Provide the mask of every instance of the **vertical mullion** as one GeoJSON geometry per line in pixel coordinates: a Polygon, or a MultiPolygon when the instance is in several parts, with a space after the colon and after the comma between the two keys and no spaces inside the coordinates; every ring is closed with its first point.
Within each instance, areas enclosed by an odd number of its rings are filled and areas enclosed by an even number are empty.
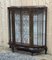
{"type": "Polygon", "coordinates": [[[31,17],[30,10],[29,8],[30,19],[29,23],[30,31],[29,29],[30,37],[30,46],[31,44],[31,17]]]}
{"type": "Polygon", "coordinates": [[[33,15],[31,11],[31,15],[32,25],[32,47],[33,45],[33,15]]]}
{"type": "Polygon", "coordinates": [[[10,10],[8,8],[8,12],[9,18],[8,16],[9,20],[9,45],[11,42],[11,26],[10,15],[10,10]]]}
{"type": "Polygon", "coordinates": [[[47,42],[46,39],[47,41],[47,35],[46,37],[47,31],[47,8],[45,8],[45,47],[47,42]]]}
{"type": "Polygon", "coordinates": [[[38,12],[37,14],[37,46],[38,44],[38,12]]]}
{"type": "Polygon", "coordinates": [[[33,46],[33,18],[31,8],[30,11],[30,45],[33,46]]]}
{"type": "Polygon", "coordinates": [[[44,20],[43,22],[43,17],[44,13],[43,15],[44,10],[42,13],[42,47],[43,45],[43,26],[44,20]]]}
{"type": "Polygon", "coordinates": [[[21,32],[20,30],[21,34],[21,44],[22,42],[22,7],[20,10],[20,21],[21,27],[20,25],[21,30],[20,28],[21,32]]]}
{"type": "Polygon", "coordinates": [[[47,33],[47,8],[45,8],[45,55],[47,52],[47,45],[46,47],[47,41],[47,35],[46,37],[47,33]]]}
{"type": "Polygon", "coordinates": [[[13,43],[15,43],[15,20],[14,15],[14,11],[12,11],[12,31],[13,35],[12,33],[13,43]]]}

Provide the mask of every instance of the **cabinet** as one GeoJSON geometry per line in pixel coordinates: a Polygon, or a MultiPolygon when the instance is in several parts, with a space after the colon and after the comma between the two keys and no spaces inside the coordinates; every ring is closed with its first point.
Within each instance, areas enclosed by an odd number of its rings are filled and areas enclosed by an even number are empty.
{"type": "Polygon", "coordinates": [[[47,52],[46,39],[47,25],[47,7],[8,7],[9,22],[9,43],[10,47],[14,53],[15,48],[17,50],[21,50],[28,51],[34,53],[39,53],[43,51],[45,51],[45,54],[47,52]]]}

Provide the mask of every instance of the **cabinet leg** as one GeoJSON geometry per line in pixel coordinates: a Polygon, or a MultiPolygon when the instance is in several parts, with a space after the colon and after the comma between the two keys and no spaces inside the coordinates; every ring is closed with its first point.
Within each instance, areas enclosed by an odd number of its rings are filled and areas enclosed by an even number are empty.
{"type": "Polygon", "coordinates": [[[45,54],[47,54],[47,49],[45,49],[45,54]]]}
{"type": "Polygon", "coordinates": [[[33,56],[33,53],[30,54],[33,56]]]}
{"type": "Polygon", "coordinates": [[[14,46],[12,46],[12,52],[14,52],[14,46]]]}
{"type": "Polygon", "coordinates": [[[11,48],[11,45],[9,45],[9,48],[11,48]]]}

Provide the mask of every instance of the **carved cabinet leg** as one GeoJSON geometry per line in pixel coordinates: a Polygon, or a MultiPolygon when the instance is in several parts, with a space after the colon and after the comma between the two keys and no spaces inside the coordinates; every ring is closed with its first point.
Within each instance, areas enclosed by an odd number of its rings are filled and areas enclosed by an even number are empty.
{"type": "Polygon", "coordinates": [[[12,46],[12,52],[14,52],[14,46],[12,46]]]}
{"type": "Polygon", "coordinates": [[[9,48],[11,48],[11,45],[9,45],[9,48]]]}
{"type": "Polygon", "coordinates": [[[33,52],[31,52],[32,57],[33,56],[33,52]]]}
{"type": "Polygon", "coordinates": [[[45,48],[45,54],[47,54],[47,48],[45,48]]]}

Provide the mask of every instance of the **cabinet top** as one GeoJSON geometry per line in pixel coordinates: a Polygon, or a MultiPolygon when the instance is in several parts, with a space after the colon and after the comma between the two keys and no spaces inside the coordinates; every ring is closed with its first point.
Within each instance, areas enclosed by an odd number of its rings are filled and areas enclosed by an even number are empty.
{"type": "Polygon", "coordinates": [[[39,9],[43,9],[41,8],[46,9],[48,8],[45,6],[11,6],[7,8],[9,9],[13,9],[24,8],[29,8],[32,9],[30,8],[39,9]]]}

